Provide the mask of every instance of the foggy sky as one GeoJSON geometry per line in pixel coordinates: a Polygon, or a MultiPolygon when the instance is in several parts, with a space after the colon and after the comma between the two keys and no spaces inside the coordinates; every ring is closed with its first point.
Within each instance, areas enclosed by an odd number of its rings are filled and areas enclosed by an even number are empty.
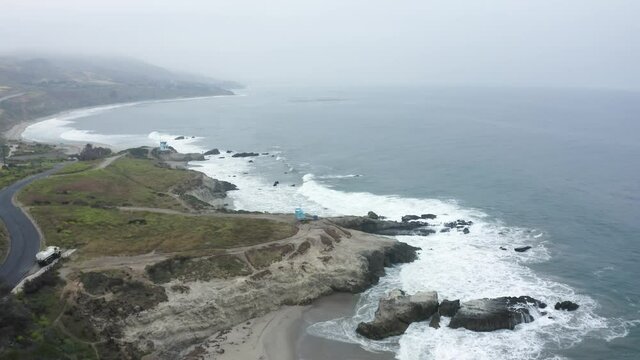
{"type": "Polygon", "coordinates": [[[640,89],[640,1],[632,0],[236,0],[0,0],[0,52],[27,51],[48,51],[135,57],[161,66],[252,84],[277,83],[349,85],[421,84],[516,86],[594,87],[640,89]]]}

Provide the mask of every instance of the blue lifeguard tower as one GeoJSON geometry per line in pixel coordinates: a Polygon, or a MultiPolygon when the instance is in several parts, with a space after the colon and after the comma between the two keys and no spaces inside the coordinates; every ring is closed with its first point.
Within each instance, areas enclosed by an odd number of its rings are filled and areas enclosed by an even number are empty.
{"type": "Polygon", "coordinates": [[[161,152],[165,151],[169,151],[170,150],[168,145],[167,141],[160,141],[160,146],[159,148],[161,152]]]}
{"type": "Polygon", "coordinates": [[[295,209],[295,216],[296,220],[300,221],[304,221],[306,218],[304,212],[302,208],[299,207],[295,209]]]}

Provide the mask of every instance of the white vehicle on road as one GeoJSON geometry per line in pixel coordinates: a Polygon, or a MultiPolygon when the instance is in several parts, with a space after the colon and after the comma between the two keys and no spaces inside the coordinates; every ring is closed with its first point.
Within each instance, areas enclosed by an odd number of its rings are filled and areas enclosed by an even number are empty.
{"type": "Polygon", "coordinates": [[[50,263],[61,256],[61,251],[59,247],[54,246],[50,246],[45,249],[46,250],[41,251],[36,254],[36,259],[39,265],[44,266],[50,263]]]}

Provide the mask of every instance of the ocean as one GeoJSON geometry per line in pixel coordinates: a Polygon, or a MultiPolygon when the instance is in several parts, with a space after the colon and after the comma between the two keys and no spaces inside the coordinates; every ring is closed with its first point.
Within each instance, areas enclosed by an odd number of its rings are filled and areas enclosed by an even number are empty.
{"type": "Polygon", "coordinates": [[[241,189],[230,193],[230,202],[237,209],[292,213],[296,207],[321,216],[366,214],[370,210],[394,220],[408,214],[436,213],[435,225],[458,219],[475,221],[467,235],[453,231],[426,236],[401,236],[397,239],[422,248],[418,261],[390,269],[377,285],[360,295],[352,316],[316,323],[308,328],[309,335],[355,343],[370,351],[392,351],[398,359],[640,359],[640,224],[640,93],[604,90],[555,89],[418,87],[367,88],[306,88],[276,87],[244,89],[239,95],[191,100],[150,102],[73,111],[30,126],[23,135],[30,140],[53,142],[68,141],[105,143],[119,148],[156,144],[164,139],[181,152],[200,152],[219,147],[224,153],[190,164],[194,169],[235,184],[241,189]],[[535,322],[518,326],[515,330],[480,333],[446,328],[432,329],[425,323],[412,323],[405,335],[375,342],[355,336],[357,322],[372,319],[379,297],[394,287],[408,291],[437,290],[440,298],[468,300],[485,297],[530,295],[552,305],[566,299],[581,305],[575,313],[550,310],[548,315],[535,314],[535,322]],[[256,158],[231,158],[224,150],[269,153],[256,158]],[[533,248],[524,254],[499,249],[527,245],[533,248]]]}

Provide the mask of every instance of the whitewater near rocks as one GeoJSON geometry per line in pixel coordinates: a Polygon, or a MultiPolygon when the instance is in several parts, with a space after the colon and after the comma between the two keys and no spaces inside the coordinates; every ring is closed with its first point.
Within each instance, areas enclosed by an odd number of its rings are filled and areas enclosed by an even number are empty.
{"type": "MultiPolygon", "coordinates": [[[[372,351],[386,350],[395,352],[398,359],[406,360],[441,359],[529,359],[552,358],[555,351],[571,347],[592,335],[610,340],[626,335],[631,325],[625,321],[605,318],[597,314],[598,303],[586,294],[580,293],[562,283],[535,273],[529,266],[549,260],[545,234],[535,229],[520,228],[505,224],[480,210],[464,207],[452,200],[410,198],[391,195],[341,191],[326,185],[327,176],[298,173],[297,165],[288,162],[286,154],[272,149],[241,149],[245,151],[270,152],[253,159],[253,164],[244,158],[233,158],[220,149],[221,154],[206,156],[206,160],[191,162],[190,167],[217,179],[233,182],[239,190],[228,193],[235,209],[291,214],[296,207],[301,207],[308,213],[320,216],[366,215],[370,210],[397,222],[407,214],[434,213],[438,217],[430,222],[438,232],[428,236],[397,236],[398,240],[422,248],[417,261],[392,269],[378,284],[362,294],[353,316],[315,324],[308,329],[311,334],[339,341],[352,342],[372,351]],[[579,310],[571,313],[549,309],[547,316],[536,316],[534,322],[519,325],[512,331],[499,331],[488,333],[475,333],[465,330],[447,328],[449,319],[443,318],[440,329],[431,328],[425,322],[411,324],[404,335],[380,341],[368,340],[358,336],[354,330],[359,322],[372,320],[378,300],[394,287],[411,293],[436,289],[441,299],[468,301],[473,299],[528,295],[550,304],[569,299],[581,305],[579,310]],[[465,219],[474,221],[469,234],[456,231],[440,232],[447,222],[465,219]],[[272,168],[288,176],[278,187],[261,172],[260,168],[272,168]],[[525,253],[516,253],[512,248],[525,245],[533,247],[525,253]]],[[[72,124],[80,116],[66,120],[59,119],[35,125],[26,130],[25,138],[42,139],[42,133],[55,134],[62,140],[94,141],[120,147],[154,144],[161,140],[167,141],[180,152],[204,152],[208,150],[199,145],[201,137],[173,140],[180,135],[154,132],[144,135],[123,134],[116,136],[74,131],[72,124]]],[[[363,177],[353,174],[335,174],[344,181],[358,181],[363,177]]]]}

